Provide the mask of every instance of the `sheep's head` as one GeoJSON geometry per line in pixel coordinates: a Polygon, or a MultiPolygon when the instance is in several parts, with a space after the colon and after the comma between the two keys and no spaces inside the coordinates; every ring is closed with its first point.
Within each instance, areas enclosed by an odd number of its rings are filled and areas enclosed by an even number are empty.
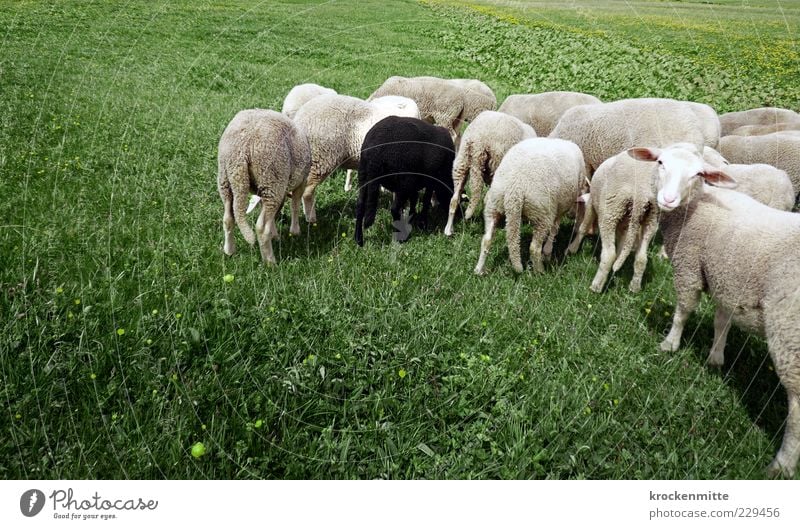
{"type": "Polygon", "coordinates": [[[731,188],[736,187],[736,181],[721,170],[708,164],[693,144],[679,143],[662,149],[658,148],[636,147],[627,151],[630,156],[637,160],[657,162],[657,201],[660,209],[667,212],[671,211],[683,204],[690,202],[702,192],[702,186],[703,182],[719,187],[731,188]]]}

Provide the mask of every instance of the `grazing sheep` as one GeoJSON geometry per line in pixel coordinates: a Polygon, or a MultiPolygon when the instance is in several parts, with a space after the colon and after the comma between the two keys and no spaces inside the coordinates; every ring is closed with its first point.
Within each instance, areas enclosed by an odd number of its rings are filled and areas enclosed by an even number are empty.
{"type": "Polygon", "coordinates": [[[420,118],[431,121],[448,129],[454,142],[458,136],[458,132],[461,126],[464,107],[463,88],[446,80],[434,77],[417,77],[407,78],[394,76],[387,79],[370,97],[367,101],[371,101],[375,98],[388,95],[395,95],[407,97],[415,101],[419,109],[420,118]]]}
{"type": "Polygon", "coordinates": [[[314,204],[315,188],[338,168],[357,169],[364,137],[373,125],[389,115],[398,115],[412,117],[419,117],[419,110],[413,100],[404,97],[392,96],[376,99],[370,102],[353,97],[341,95],[321,95],[304,104],[296,115],[294,121],[298,128],[307,135],[311,149],[312,160],[306,188],[303,194],[303,205],[306,218],[309,223],[316,223],[316,214],[314,204]]]}
{"type": "Polygon", "coordinates": [[[550,138],[530,138],[519,143],[509,150],[499,165],[485,200],[484,216],[485,222],[485,233],[482,239],[479,259],[475,269],[476,274],[483,274],[486,261],[496,226],[502,217],[506,216],[506,235],[510,261],[515,272],[523,272],[520,252],[520,229],[523,216],[533,224],[533,236],[530,246],[530,255],[534,270],[544,272],[542,257],[549,258],[552,252],[553,241],[557,233],[561,217],[572,209],[587,176],[585,162],[578,146],[568,141],[550,138]]]}
{"type": "MultiPolygon", "coordinates": [[[[397,96],[384,96],[373,99],[370,103],[382,109],[381,114],[385,116],[394,115],[412,117],[418,117],[418,112],[404,110],[408,102],[408,98],[397,96]]],[[[354,170],[347,168],[344,189],[347,192],[351,191],[354,170]]]]}
{"type": "Polygon", "coordinates": [[[692,142],[700,148],[704,145],[716,146],[720,138],[712,132],[718,129],[714,110],[706,105],[668,99],[642,98],[573,107],[566,111],[549,136],[574,141],[582,150],[590,173],[594,172],[604,161],[628,148],[641,144],[666,145],[677,142],[692,142]]]}
{"type": "Polygon", "coordinates": [[[464,104],[461,118],[463,122],[470,123],[479,115],[486,110],[492,111],[497,108],[497,99],[490,87],[481,81],[474,79],[450,79],[449,82],[463,89],[464,93],[464,104]]]}
{"type": "Polygon", "coordinates": [[[800,190],[800,136],[778,133],[774,133],[761,136],[725,136],[721,138],[718,151],[729,161],[736,164],[749,164],[762,163],[771,165],[786,172],[791,180],[796,197],[800,190]]]}
{"type": "Polygon", "coordinates": [[[312,99],[320,95],[335,95],[337,91],[312,83],[308,83],[294,86],[289,92],[285,98],[281,112],[292,120],[299,109],[306,103],[312,99]]]}
{"type": "Polygon", "coordinates": [[[719,118],[721,125],[721,135],[724,136],[730,135],[737,128],[747,125],[772,125],[778,123],[788,123],[800,121],[800,115],[791,110],[774,107],[764,107],[748,110],[728,113],[720,115],[719,118]]]}
{"type": "Polygon", "coordinates": [[[595,292],[601,292],[612,269],[615,273],[621,268],[631,251],[636,246],[633,276],[629,285],[630,292],[640,292],[642,279],[647,264],[647,249],[658,228],[658,213],[652,175],[652,164],[635,160],[624,151],[602,163],[592,178],[589,195],[583,195],[578,199],[586,203],[586,211],[575,238],[568,248],[569,253],[577,252],[584,236],[590,231],[595,222],[598,226],[602,247],[600,263],[590,288],[595,292]]]}
{"type": "Polygon", "coordinates": [[[727,174],[735,179],[737,183],[736,191],[746,194],[768,206],[785,211],[789,211],[793,208],[795,200],[794,188],[786,172],[766,164],[731,164],[716,151],[706,146],[703,152],[703,159],[712,166],[723,170],[727,174]]]}
{"type": "Polygon", "coordinates": [[[363,246],[363,229],[369,227],[374,223],[378,204],[379,190],[381,186],[395,193],[391,213],[396,227],[401,218],[401,213],[406,203],[410,203],[411,214],[413,219],[419,191],[424,189],[421,214],[417,221],[424,228],[427,224],[427,217],[434,192],[441,205],[448,203],[452,195],[451,174],[455,154],[452,140],[446,128],[436,126],[419,119],[390,116],[378,122],[367,134],[363,143],[358,171],[360,188],[356,208],[356,220],[355,239],[359,246],[363,246]]]}
{"type": "Polygon", "coordinates": [[[240,111],[227,126],[219,142],[218,155],[218,190],[223,203],[224,252],[228,255],[233,255],[236,249],[233,234],[234,219],[248,243],[254,244],[256,236],[247,221],[246,212],[249,191],[261,198],[261,210],[256,227],[262,259],[267,263],[275,263],[271,239],[279,236],[275,223],[275,217],[281,210],[287,194],[291,195],[291,222],[290,233],[299,235],[299,207],[311,160],[311,153],[308,141],[289,118],[272,110],[253,109],[240,111]]]}
{"type": "Polygon", "coordinates": [[[779,132],[785,133],[788,132],[798,132],[800,129],[800,121],[794,121],[796,122],[778,123],[767,125],[747,125],[739,127],[733,130],[730,135],[746,136],[763,135],[779,132]]]}
{"type": "Polygon", "coordinates": [[[579,105],[601,103],[601,100],[592,95],[576,92],[556,91],[536,94],[516,94],[508,96],[500,107],[499,111],[513,116],[532,126],[538,135],[544,137],[549,135],[562,116],[568,109],[579,105]]]}
{"type": "Polygon", "coordinates": [[[462,191],[466,180],[470,182],[469,204],[465,214],[466,219],[470,219],[480,199],[483,183],[491,184],[492,177],[505,153],[514,145],[527,138],[536,137],[536,133],[533,128],[514,117],[503,113],[492,111],[484,111],[466,128],[453,168],[453,181],[454,193],[449,206],[449,213],[445,233],[449,237],[453,232],[453,222],[460,200],[462,191]]]}
{"type": "Polygon", "coordinates": [[[665,246],[673,264],[677,303],[671,329],[661,345],[663,351],[677,351],[685,322],[698,305],[701,292],[707,291],[717,306],[714,324],[715,336],[708,359],[709,365],[721,365],[724,360],[724,347],[731,322],[744,329],[765,336],[774,367],[788,395],[788,413],[782,446],[768,468],[768,475],[791,477],[794,473],[800,453],[800,292],[793,278],[800,276],[800,215],[773,209],[744,194],[721,188],[735,186],[735,181],[723,171],[709,166],[693,145],[679,144],[664,149],[640,147],[629,150],[631,156],[644,161],[657,161],[657,202],[661,210],[660,224],[665,246]]]}

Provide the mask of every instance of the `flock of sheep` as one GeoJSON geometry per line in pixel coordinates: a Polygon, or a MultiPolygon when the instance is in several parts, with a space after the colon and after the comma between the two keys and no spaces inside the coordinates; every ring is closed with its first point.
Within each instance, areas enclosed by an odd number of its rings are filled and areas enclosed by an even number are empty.
{"type": "Polygon", "coordinates": [[[702,291],[708,293],[716,305],[713,342],[707,363],[722,365],[727,334],[731,324],[766,337],[773,364],[788,395],[788,413],[782,446],[767,470],[769,476],[793,476],[800,454],[800,292],[793,279],[800,276],[800,215],[792,212],[800,187],[800,115],[790,110],[768,107],[720,115],[707,104],[645,97],[604,103],[589,94],[562,92],[509,96],[497,111],[493,90],[479,80],[391,77],[365,101],[313,84],[298,85],[287,94],[282,112],[257,109],[240,111],[224,131],[219,146],[218,189],[223,202],[224,253],[235,253],[234,223],[250,245],[258,240],[264,262],[275,263],[271,240],[279,235],[275,220],[286,198],[291,197],[291,234],[300,234],[299,213],[301,201],[307,222],[317,222],[314,201],[316,187],[338,168],[348,169],[346,189],[350,188],[350,170],[358,170],[359,186],[356,208],[356,242],[363,246],[363,230],[374,222],[381,188],[394,194],[391,212],[396,231],[400,229],[408,205],[412,222],[424,228],[432,204],[450,208],[445,233],[451,236],[466,181],[471,189],[464,218],[469,220],[478,205],[484,183],[488,186],[483,209],[485,228],[475,272],[483,275],[494,232],[504,217],[511,266],[521,273],[520,228],[523,218],[533,226],[530,256],[533,270],[543,271],[563,215],[575,215],[577,232],[567,251],[576,252],[586,234],[599,233],[603,252],[590,289],[601,293],[610,272],[619,270],[632,251],[635,256],[631,292],[640,291],[650,241],[660,228],[665,252],[673,267],[677,303],[671,328],[660,349],[677,351],[685,322],[697,306],[702,291]],[[262,205],[254,233],[246,218],[251,192],[262,205]]]}

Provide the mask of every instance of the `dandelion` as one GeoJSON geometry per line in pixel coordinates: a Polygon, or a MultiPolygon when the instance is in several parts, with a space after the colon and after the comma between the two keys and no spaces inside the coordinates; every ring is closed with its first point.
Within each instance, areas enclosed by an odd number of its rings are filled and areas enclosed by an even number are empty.
{"type": "Polygon", "coordinates": [[[257,429],[262,427],[263,423],[264,422],[260,419],[259,419],[255,421],[254,426],[257,429]]]}
{"type": "Polygon", "coordinates": [[[95,373],[91,373],[90,375],[90,379],[95,380],[97,376],[96,375],[95,373]]]}
{"type": "Polygon", "coordinates": [[[151,314],[155,316],[156,315],[157,315],[159,311],[157,310],[159,309],[153,309],[151,312],[151,314]]]}
{"type": "Polygon", "coordinates": [[[119,336],[123,336],[125,333],[125,329],[123,328],[119,328],[116,330],[116,334],[119,336]]]}
{"type": "Polygon", "coordinates": [[[74,305],[76,305],[76,306],[81,304],[81,302],[80,298],[76,298],[74,301],[74,305]]]}
{"type": "Polygon", "coordinates": [[[63,293],[63,289],[62,287],[58,287],[55,289],[55,293],[58,295],[62,294],[63,293]]]}
{"type": "Polygon", "coordinates": [[[404,379],[407,374],[407,373],[403,368],[399,369],[398,374],[399,378],[404,379]]]}
{"type": "Polygon", "coordinates": [[[202,423],[201,428],[204,432],[207,428],[208,427],[204,424],[203,425],[202,423]]]}
{"type": "Polygon", "coordinates": [[[176,313],[175,316],[176,319],[180,319],[182,318],[182,314],[180,313],[176,313]]]}
{"type": "Polygon", "coordinates": [[[234,275],[232,274],[225,274],[223,277],[223,281],[226,283],[232,283],[234,280],[234,275]]]}
{"type": "Polygon", "coordinates": [[[147,339],[146,342],[147,345],[151,345],[153,343],[152,340],[153,339],[147,339]]]}

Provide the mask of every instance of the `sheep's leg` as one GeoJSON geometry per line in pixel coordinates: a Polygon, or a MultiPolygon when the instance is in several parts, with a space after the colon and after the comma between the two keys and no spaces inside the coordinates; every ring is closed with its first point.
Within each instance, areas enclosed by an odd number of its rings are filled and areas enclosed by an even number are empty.
{"type": "Polygon", "coordinates": [[[431,207],[433,194],[434,190],[432,185],[428,185],[425,189],[423,196],[422,206],[418,223],[419,227],[423,230],[427,228],[428,221],[428,217],[431,207]]]}
{"type": "Polygon", "coordinates": [[[534,228],[532,240],[529,248],[530,252],[530,260],[532,264],[532,269],[537,272],[542,273],[544,272],[544,266],[542,256],[543,252],[542,250],[543,244],[546,244],[545,239],[549,238],[552,228],[547,226],[535,226],[534,228]]]}
{"type": "Polygon", "coordinates": [[[582,241],[587,233],[590,233],[596,218],[596,213],[590,201],[585,203],[585,210],[583,218],[578,228],[578,232],[573,240],[566,251],[570,254],[575,254],[579,249],[582,241]]]}
{"type": "Polygon", "coordinates": [[[219,187],[219,192],[223,202],[223,229],[224,239],[223,250],[226,255],[233,255],[236,250],[234,231],[235,222],[233,214],[233,199],[231,189],[227,182],[219,187]]]}
{"type": "Polygon", "coordinates": [[[499,220],[500,216],[486,210],[485,215],[485,232],[481,242],[481,249],[478,262],[474,270],[475,274],[480,275],[484,274],[485,265],[497,224],[499,220]]]}
{"type": "Polygon", "coordinates": [[[675,352],[679,347],[680,341],[685,323],[698,304],[701,290],[692,288],[686,288],[677,292],[678,296],[678,301],[676,306],[671,329],[665,339],[661,342],[660,347],[663,352],[675,352]]]}
{"type": "Polygon", "coordinates": [[[722,366],[724,362],[724,350],[726,343],[728,332],[731,326],[731,314],[720,306],[718,306],[715,313],[714,326],[714,337],[713,344],[707,359],[707,363],[711,366],[718,367],[722,366]]]}
{"type": "Polygon", "coordinates": [[[349,168],[346,172],[346,177],[344,187],[344,191],[348,192],[351,191],[352,187],[352,175],[354,171],[350,169],[349,168]]]}
{"type": "Polygon", "coordinates": [[[648,260],[647,252],[651,241],[657,232],[658,226],[657,216],[653,214],[649,218],[642,232],[634,262],[634,270],[633,277],[629,285],[629,290],[635,293],[641,291],[641,286],[644,272],[645,272],[648,260]]]}
{"type": "MultiPolygon", "coordinates": [[[[458,166],[457,168],[453,173],[453,178],[454,192],[449,205],[448,218],[444,232],[446,236],[452,236],[454,219],[456,212],[460,202],[460,199],[467,176],[468,169],[458,166]]],[[[456,163],[460,163],[460,158],[456,163]]],[[[465,166],[467,164],[461,164],[465,166]]]]}
{"type": "Polygon", "coordinates": [[[262,206],[260,214],[256,224],[256,232],[259,243],[262,260],[267,264],[275,264],[276,260],[273,252],[272,243],[273,234],[275,230],[275,215],[278,209],[275,204],[270,203],[266,200],[262,200],[262,206]]]}
{"type": "Polygon", "coordinates": [[[402,208],[406,200],[405,195],[401,192],[395,192],[393,198],[393,202],[390,211],[394,222],[401,220],[402,216],[402,208]]]}
{"type": "Polygon", "coordinates": [[[473,216],[475,211],[480,203],[482,196],[482,192],[484,187],[483,183],[483,179],[478,177],[477,175],[473,175],[469,180],[470,190],[468,202],[468,206],[465,212],[465,219],[468,220],[473,216]]]}
{"type": "Polygon", "coordinates": [[[591,284],[590,289],[594,292],[600,293],[603,289],[616,256],[616,227],[612,225],[609,229],[608,223],[600,223],[600,235],[602,247],[600,262],[595,276],[591,284]]]}
{"type": "MultiPolygon", "coordinates": [[[[794,476],[795,471],[800,455],[800,395],[786,386],[788,399],[788,412],[785,424],[785,431],[781,447],[773,460],[767,470],[768,477],[781,477],[790,478],[794,476]]],[[[794,369],[795,381],[800,380],[797,376],[797,367],[795,364],[794,369]]],[[[785,386],[784,377],[780,377],[785,386]]]]}
{"type": "Polygon", "coordinates": [[[545,262],[549,262],[551,258],[554,244],[554,240],[558,233],[560,225],[560,221],[556,220],[550,230],[542,252],[543,258],[545,262]]]}
{"type": "Polygon", "coordinates": [[[417,215],[416,210],[418,199],[418,192],[415,192],[410,195],[409,200],[409,220],[411,221],[417,215]]]}
{"type": "Polygon", "coordinates": [[[291,197],[291,215],[290,234],[295,235],[299,235],[301,231],[299,220],[299,214],[304,190],[303,186],[299,186],[293,190],[291,197]]]}
{"type": "Polygon", "coordinates": [[[304,192],[302,197],[304,214],[308,223],[314,224],[317,222],[315,208],[315,188],[321,183],[324,178],[316,171],[312,168],[309,174],[304,192]]]}

